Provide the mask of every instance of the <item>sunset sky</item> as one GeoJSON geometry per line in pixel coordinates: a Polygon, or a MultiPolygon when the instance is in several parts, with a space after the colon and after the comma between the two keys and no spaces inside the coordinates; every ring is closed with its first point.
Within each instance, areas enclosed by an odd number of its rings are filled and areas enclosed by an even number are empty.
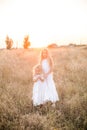
{"type": "Polygon", "coordinates": [[[75,43],[79,44],[80,43],[87,43],[87,0],[0,0],[0,46],[2,46],[3,47],[5,43],[3,42],[7,34],[13,39],[15,43],[14,42],[15,46],[18,41],[20,47],[22,43],[24,36],[28,34],[30,37],[30,39],[31,45],[36,47],[36,46],[40,47],[41,46],[46,46],[51,43],[58,43],[59,45],[63,44],[67,44],[72,42],[75,43]]]}

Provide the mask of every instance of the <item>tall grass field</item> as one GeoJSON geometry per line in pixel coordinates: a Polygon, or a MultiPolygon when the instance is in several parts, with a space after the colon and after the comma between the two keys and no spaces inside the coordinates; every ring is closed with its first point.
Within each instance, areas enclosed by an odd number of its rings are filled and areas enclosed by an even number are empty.
{"type": "Polygon", "coordinates": [[[87,130],[87,46],[79,46],[73,47],[67,46],[65,47],[59,47],[55,49],[49,49],[49,53],[50,53],[53,59],[54,63],[53,76],[55,83],[56,88],[59,95],[60,100],[57,102],[55,107],[52,107],[51,103],[49,102],[42,107],[37,106],[36,108],[32,104],[32,93],[33,87],[32,74],[32,70],[35,64],[36,65],[39,61],[40,51],[42,50],[38,49],[10,49],[12,50],[2,49],[0,51],[0,130],[87,130]]]}

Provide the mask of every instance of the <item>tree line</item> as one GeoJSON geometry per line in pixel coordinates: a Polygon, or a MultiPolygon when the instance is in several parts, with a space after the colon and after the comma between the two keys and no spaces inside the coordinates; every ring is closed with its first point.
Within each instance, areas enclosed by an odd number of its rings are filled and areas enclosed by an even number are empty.
{"type": "MultiPolygon", "coordinates": [[[[31,42],[30,44],[29,36],[27,34],[24,38],[23,43],[23,47],[24,49],[28,49],[29,46],[30,48],[31,42]]],[[[6,36],[5,43],[6,43],[6,47],[7,49],[11,49],[13,45],[13,41],[12,38],[11,38],[8,36],[6,36]]]]}

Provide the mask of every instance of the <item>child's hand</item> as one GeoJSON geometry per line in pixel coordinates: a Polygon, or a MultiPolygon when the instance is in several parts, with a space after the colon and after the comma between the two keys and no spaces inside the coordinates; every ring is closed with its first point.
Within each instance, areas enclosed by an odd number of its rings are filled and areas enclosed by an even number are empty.
{"type": "Polygon", "coordinates": [[[38,79],[42,81],[44,81],[44,77],[40,77],[39,75],[38,79]]]}

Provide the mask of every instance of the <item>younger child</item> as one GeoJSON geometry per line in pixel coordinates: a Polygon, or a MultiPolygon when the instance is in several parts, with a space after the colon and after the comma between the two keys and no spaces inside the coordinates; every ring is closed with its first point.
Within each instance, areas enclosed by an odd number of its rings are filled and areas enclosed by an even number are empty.
{"type": "Polygon", "coordinates": [[[44,81],[44,77],[42,71],[41,65],[39,64],[37,65],[33,68],[33,80],[34,84],[33,89],[33,95],[32,98],[34,107],[35,106],[43,104],[43,92],[42,88],[43,90],[44,81]]]}
{"type": "Polygon", "coordinates": [[[41,65],[39,64],[38,64],[34,67],[33,72],[33,81],[35,82],[39,80],[44,81],[44,77],[42,71],[41,65]]]}

